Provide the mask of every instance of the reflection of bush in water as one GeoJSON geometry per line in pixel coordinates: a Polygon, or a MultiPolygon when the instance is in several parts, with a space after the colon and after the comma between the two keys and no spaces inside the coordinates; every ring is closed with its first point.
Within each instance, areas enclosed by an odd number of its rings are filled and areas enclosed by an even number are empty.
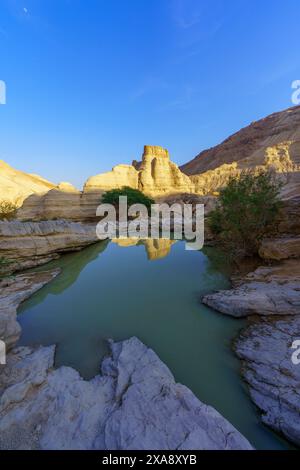
{"type": "Polygon", "coordinates": [[[209,265],[208,266],[207,271],[210,275],[216,272],[219,272],[227,276],[231,276],[234,266],[232,260],[228,257],[226,253],[220,249],[215,247],[204,247],[202,251],[209,261],[209,265]]]}

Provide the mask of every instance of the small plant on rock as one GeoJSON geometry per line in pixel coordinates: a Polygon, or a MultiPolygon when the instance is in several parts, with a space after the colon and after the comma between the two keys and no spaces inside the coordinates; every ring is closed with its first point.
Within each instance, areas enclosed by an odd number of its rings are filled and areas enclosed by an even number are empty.
{"type": "Polygon", "coordinates": [[[3,201],[0,201],[0,220],[9,220],[13,218],[14,218],[17,208],[17,206],[13,203],[9,201],[5,200],[1,200],[3,201]]]}

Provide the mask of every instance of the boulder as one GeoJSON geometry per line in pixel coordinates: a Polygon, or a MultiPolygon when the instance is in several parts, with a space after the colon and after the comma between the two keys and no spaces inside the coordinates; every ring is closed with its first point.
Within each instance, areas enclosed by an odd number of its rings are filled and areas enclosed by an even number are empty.
{"type": "Polygon", "coordinates": [[[9,355],[7,364],[0,376],[0,449],[23,449],[146,450],[206,450],[251,450],[251,445],[236,429],[213,408],[200,402],[187,387],[176,383],[171,373],[154,352],[141,343],[136,337],[119,343],[111,343],[111,355],[102,362],[102,373],[89,381],[84,381],[74,369],[67,367],[53,368],[55,347],[42,347],[35,350],[28,348],[17,348],[9,355]]]}
{"type": "Polygon", "coordinates": [[[224,290],[204,296],[202,302],[222,313],[235,317],[245,317],[249,315],[300,315],[300,265],[298,260],[288,260],[278,266],[265,267],[261,267],[238,282],[236,287],[228,290],[224,290]]]}
{"type": "Polygon", "coordinates": [[[261,411],[263,422],[278,432],[282,433],[285,437],[300,447],[300,365],[295,365],[292,361],[292,354],[294,350],[290,348],[295,340],[300,339],[300,316],[272,321],[266,320],[255,323],[244,329],[235,344],[236,353],[242,361],[242,370],[243,376],[249,386],[251,398],[261,411]]]}

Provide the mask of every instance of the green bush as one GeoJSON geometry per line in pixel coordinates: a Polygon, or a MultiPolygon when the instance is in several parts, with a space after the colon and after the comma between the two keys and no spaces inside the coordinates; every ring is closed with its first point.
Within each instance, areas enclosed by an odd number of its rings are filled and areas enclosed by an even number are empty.
{"type": "Polygon", "coordinates": [[[9,201],[4,200],[0,201],[0,220],[1,220],[8,219],[6,220],[12,219],[15,215],[17,208],[17,206],[11,202],[9,201]]]}
{"type": "Polygon", "coordinates": [[[277,216],[280,205],[279,194],[282,184],[271,173],[263,171],[256,173],[250,171],[246,171],[241,174],[239,178],[231,178],[226,187],[221,190],[218,205],[216,209],[210,213],[208,220],[209,225],[212,231],[223,246],[229,256],[252,256],[257,254],[260,241],[271,231],[275,229],[277,216]]]}
{"type": "Polygon", "coordinates": [[[129,208],[132,205],[137,203],[145,205],[150,211],[151,205],[155,203],[155,201],[144,194],[138,190],[125,186],[120,189],[113,189],[108,191],[103,194],[101,203],[107,203],[111,204],[117,208],[119,204],[119,196],[127,196],[127,203],[129,208]]]}

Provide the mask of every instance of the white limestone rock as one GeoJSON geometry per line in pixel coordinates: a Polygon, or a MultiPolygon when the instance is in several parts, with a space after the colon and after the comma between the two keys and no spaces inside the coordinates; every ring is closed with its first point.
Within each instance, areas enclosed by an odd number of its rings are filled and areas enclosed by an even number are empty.
{"type": "Polygon", "coordinates": [[[63,220],[50,220],[48,221],[33,222],[7,221],[0,221],[0,256],[12,262],[6,266],[8,273],[45,263],[52,259],[57,258],[60,253],[78,250],[98,241],[95,224],[85,224],[63,220]]]}
{"type": "Polygon", "coordinates": [[[21,332],[19,323],[17,321],[17,308],[21,303],[52,280],[60,273],[60,269],[56,269],[45,272],[29,273],[20,274],[16,276],[0,280],[0,339],[5,342],[7,350],[10,349],[18,340],[21,332]]]}
{"type": "Polygon", "coordinates": [[[135,337],[119,343],[111,343],[112,355],[104,360],[102,366],[102,374],[89,381],[83,380],[75,370],[67,367],[53,369],[54,347],[41,348],[34,351],[27,348],[14,349],[9,356],[8,364],[0,376],[0,449],[26,448],[43,449],[105,449],[109,450],[148,449],[251,449],[249,442],[227,421],[214,409],[201,403],[184,385],[176,384],[170,371],[159,359],[155,353],[144,345],[135,337]]]}
{"type": "Polygon", "coordinates": [[[300,316],[273,321],[261,321],[246,328],[237,341],[235,347],[237,354],[243,361],[243,375],[249,386],[252,399],[262,412],[262,419],[264,423],[281,433],[293,443],[300,446],[300,365],[296,365],[291,361],[293,351],[291,347],[294,340],[300,339],[300,316]]]}
{"type": "Polygon", "coordinates": [[[300,265],[299,260],[287,260],[279,265],[259,268],[242,279],[235,288],[228,290],[224,290],[204,296],[202,302],[222,313],[235,317],[243,317],[255,314],[264,316],[269,315],[296,315],[300,314],[300,265]]]}

